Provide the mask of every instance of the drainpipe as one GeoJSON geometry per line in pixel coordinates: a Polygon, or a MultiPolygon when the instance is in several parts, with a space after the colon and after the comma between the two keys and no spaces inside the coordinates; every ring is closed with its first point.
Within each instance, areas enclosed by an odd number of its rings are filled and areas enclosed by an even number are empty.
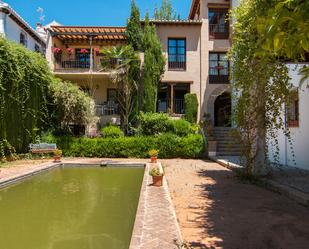
{"type": "Polygon", "coordinates": [[[202,30],[203,23],[201,26],[200,44],[200,111],[199,120],[201,120],[202,116],[202,32],[203,28],[202,30]]]}
{"type": "Polygon", "coordinates": [[[90,71],[92,74],[93,70],[93,62],[94,64],[93,58],[92,43],[93,37],[91,36],[89,37],[90,45],[90,71]]]}
{"type": "MultiPolygon", "coordinates": [[[[285,166],[289,165],[288,164],[288,157],[287,152],[288,154],[287,150],[288,146],[287,136],[285,134],[285,166]]],[[[285,124],[285,129],[287,129],[287,107],[285,103],[285,110],[284,114],[285,114],[284,120],[285,124]]]]}

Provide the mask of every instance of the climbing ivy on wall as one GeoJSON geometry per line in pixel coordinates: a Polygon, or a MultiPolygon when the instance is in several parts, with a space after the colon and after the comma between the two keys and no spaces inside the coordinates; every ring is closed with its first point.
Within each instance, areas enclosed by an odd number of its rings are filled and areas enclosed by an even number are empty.
{"type": "Polygon", "coordinates": [[[48,118],[47,107],[48,87],[52,77],[45,59],[40,54],[29,51],[25,48],[12,42],[10,42],[3,38],[0,38],[0,158],[3,159],[5,154],[13,151],[12,145],[18,152],[25,151],[30,142],[34,140],[39,133],[44,124],[48,118]]]}
{"type": "Polygon", "coordinates": [[[277,158],[279,149],[277,137],[278,130],[283,130],[288,137],[290,132],[286,128],[282,115],[284,105],[288,100],[291,87],[289,80],[287,67],[277,56],[274,51],[265,51],[263,41],[263,37],[258,35],[258,20],[267,14],[269,9],[275,6],[276,1],[260,0],[248,0],[241,1],[239,6],[233,13],[234,20],[233,33],[233,45],[230,53],[230,57],[233,67],[233,85],[236,102],[234,109],[234,120],[240,131],[239,136],[245,158],[246,167],[248,175],[264,175],[268,173],[268,145],[271,141],[276,149],[277,158]]]}
{"type": "Polygon", "coordinates": [[[5,156],[14,156],[15,152],[26,152],[30,143],[39,140],[41,132],[51,129],[69,129],[69,125],[73,124],[82,125],[88,125],[94,118],[94,102],[90,97],[76,86],[69,82],[63,82],[52,74],[45,58],[40,54],[28,50],[22,46],[0,37],[0,161],[5,160],[5,156]]]}

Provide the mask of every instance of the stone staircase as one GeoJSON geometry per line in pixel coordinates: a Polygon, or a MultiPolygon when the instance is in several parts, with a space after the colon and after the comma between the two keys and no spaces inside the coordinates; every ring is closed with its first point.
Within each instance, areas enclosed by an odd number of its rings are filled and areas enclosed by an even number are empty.
{"type": "Polygon", "coordinates": [[[214,130],[213,137],[214,135],[214,140],[217,141],[217,151],[216,155],[219,156],[240,156],[241,154],[241,146],[237,141],[237,139],[233,136],[232,132],[232,128],[228,127],[215,127],[214,130]]]}

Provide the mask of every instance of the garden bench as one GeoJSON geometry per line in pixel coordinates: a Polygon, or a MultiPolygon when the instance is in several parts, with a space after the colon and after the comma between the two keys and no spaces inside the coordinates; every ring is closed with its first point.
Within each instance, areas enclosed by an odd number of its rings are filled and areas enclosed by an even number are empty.
{"type": "Polygon", "coordinates": [[[40,143],[38,144],[31,144],[29,145],[30,151],[33,154],[38,154],[51,153],[57,150],[57,145],[55,144],[40,143]]]}

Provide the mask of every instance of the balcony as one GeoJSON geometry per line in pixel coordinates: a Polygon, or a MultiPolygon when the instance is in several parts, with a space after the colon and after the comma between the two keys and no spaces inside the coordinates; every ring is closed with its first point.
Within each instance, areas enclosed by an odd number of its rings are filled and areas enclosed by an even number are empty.
{"type": "Polygon", "coordinates": [[[174,71],[185,71],[186,69],[186,56],[184,55],[169,55],[168,58],[168,69],[174,71]]]}
{"type": "Polygon", "coordinates": [[[225,24],[209,24],[209,38],[212,39],[229,39],[229,27],[228,23],[223,23],[225,24]]]}
{"type": "Polygon", "coordinates": [[[175,114],[185,114],[185,112],[184,99],[173,99],[173,101],[172,101],[168,99],[159,99],[158,101],[157,108],[158,112],[161,112],[175,114]]]}
{"type": "Polygon", "coordinates": [[[119,108],[117,103],[113,101],[108,101],[102,104],[98,105],[95,106],[96,114],[97,116],[102,117],[100,116],[114,115],[118,115],[119,113],[119,108]]]}
{"type": "Polygon", "coordinates": [[[209,75],[209,83],[212,84],[227,84],[231,83],[229,81],[229,75],[209,75]]]}
{"type": "Polygon", "coordinates": [[[54,65],[54,71],[57,72],[90,72],[90,71],[99,73],[102,72],[108,72],[108,70],[103,68],[101,61],[105,58],[102,56],[97,56],[93,59],[91,67],[91,62],[89,58],[79,59],[71,58],[67,57],[55,58],[54,65]]]}

